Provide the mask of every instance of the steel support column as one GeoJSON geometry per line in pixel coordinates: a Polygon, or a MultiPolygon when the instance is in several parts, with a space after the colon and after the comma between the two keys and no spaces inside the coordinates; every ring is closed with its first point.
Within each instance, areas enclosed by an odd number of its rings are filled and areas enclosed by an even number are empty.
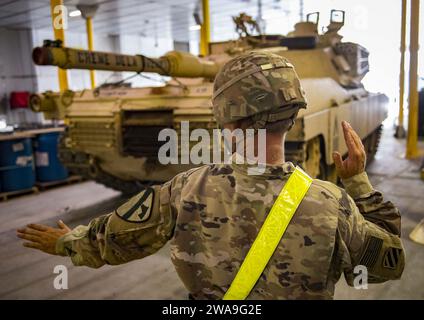
{"type": "Polygon", "coordinates": [[[420,5],[419,0],[411,0],[411,9],[410,32],[410,57],[409,80],[409,105],[408,126],[407,139],[406,158],[414,158],[418,156],[418,83],[418,61],[419,39],[419,15],[420,5]]]}
{"type": "Polygon", "coordinates": [[[204,56],[208,55],[209,53],[210,31],[210,21],[209,4],[209,0],[202,0],[202,23],[200,33],[200,54],[204,56]]]}
{"type": "Polygon", "coordinates": [[[399,85],[399,102],[398,123],[396,128],[395,137],[398,138],[405,138],[406,132],[404,126],[404,99],[405,77],[405,72],[404,68],[405,62],[406,38],[406,18],[407,4],[407,0],[402,0],[401,9],[401,38],[400,49],[401,57],[400,62],[399,85]]]}
{"type": "MultiPolygon", "coordinates": [[[[53,27],[54,35],[55,40],[61,40],[64,47],[65,45],[65,34],[64,30],[66,25],[66,20],[68,17],[63,15],[66,10],[64,10],[63,0],[50,0],[51,9],[52,27],[53,27]]],[[[59,88],[61,92],[68,90],[68,86],[67,71],[62,69],[58,68],[58,72],[59,88]]]]}

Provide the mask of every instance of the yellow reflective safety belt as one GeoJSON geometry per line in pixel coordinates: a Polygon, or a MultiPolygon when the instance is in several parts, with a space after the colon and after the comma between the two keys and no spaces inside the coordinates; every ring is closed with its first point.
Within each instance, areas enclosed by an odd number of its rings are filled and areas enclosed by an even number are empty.
{"type": "Polygon", "coordinates": [[[307,192],[313,180],[302,170],[297,166],[289,178],[272,207],[265,221],[242,264],[231,285],[223,298],[225,300],[243,300],[249,295],[270,259],[279,243],[299,205],[307,192]]]}

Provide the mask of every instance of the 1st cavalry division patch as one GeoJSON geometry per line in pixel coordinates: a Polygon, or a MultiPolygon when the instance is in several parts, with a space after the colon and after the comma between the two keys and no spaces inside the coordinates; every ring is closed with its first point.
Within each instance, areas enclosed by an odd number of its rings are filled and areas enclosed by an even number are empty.
{"type": "Polygon", "coordinates": [[[153,189],[149,187],[139,193],[121,206],[116,210],[116,214],[121,218],[126,221],[133,223],[139,223],[147,221],[150,217],[153,203],[153,198],[154,194],[153,189]]]}

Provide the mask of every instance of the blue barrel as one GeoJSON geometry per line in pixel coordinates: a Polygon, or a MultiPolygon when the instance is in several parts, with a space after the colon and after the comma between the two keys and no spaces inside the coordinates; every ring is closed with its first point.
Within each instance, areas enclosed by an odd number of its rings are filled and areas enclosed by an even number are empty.
{"type": "Polygon", "coordinates": [[[63,166],[58,157],[58,147],[60,136],[60,132],[54,132],[50,133],[37,135],[37,136],[34,140],[34,149],[37,181],[44,182],[63,180],[68,177],[68,173],[67,169],[63,166]]]}
{"type": "Polygon", "coordinates": [[[22,139],[17,139],[2,141],[0,141],[0,183],[3,192],[7,192],[28,189],[34,186],[35,180],[34,164],[33,157],[31,139],[29,138],[22,139]]]}

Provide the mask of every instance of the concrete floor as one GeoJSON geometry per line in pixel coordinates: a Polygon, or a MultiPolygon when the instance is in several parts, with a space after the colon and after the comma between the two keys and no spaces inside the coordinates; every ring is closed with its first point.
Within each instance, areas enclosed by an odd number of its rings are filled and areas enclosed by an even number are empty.
{"type": "MultiPolygon", "coordinates": [[[[51,256],[24,248],[15,236],[15,229],[31,222],[45,223],[53,225],[60,218],[73,227],[80,224],[85,224],[92,218],[110,211],[125,200],[119,193],[92,182],[86,182],[59,188],[36,195],[24,196],[0,203],[0,299],[186,299],[187,295],[174,270],[169,258],[169,247],[167,246],[154,255],[147,258],[120,266],[105,266],[96,270],[84,267],[74,267],[66,258],[51,256]],[[53,272],[54,267],[60,264],[67,266],[69,271],[69,290],[54,290],[53,281],[56,276],[53,272]]],[[[374,162],[369,166],[368,171],[375,188],[383,192],[387,200],[393,201],[401,210],[403,217],[402,235],[407,255],[407,264],[401,280],[379,285],[370,285],[367,290],[356,290],[347,286],[343,278],[338,282],[335,299],[424,299],[424,246],[412,242],[408,236],[412,229],[424,216],[424,182],[419,179],[418,163],[401,159],[404,149],[404,141],[398,141],[392,138],[392,129],[385,129],[379,151],[374,162]]]]}

